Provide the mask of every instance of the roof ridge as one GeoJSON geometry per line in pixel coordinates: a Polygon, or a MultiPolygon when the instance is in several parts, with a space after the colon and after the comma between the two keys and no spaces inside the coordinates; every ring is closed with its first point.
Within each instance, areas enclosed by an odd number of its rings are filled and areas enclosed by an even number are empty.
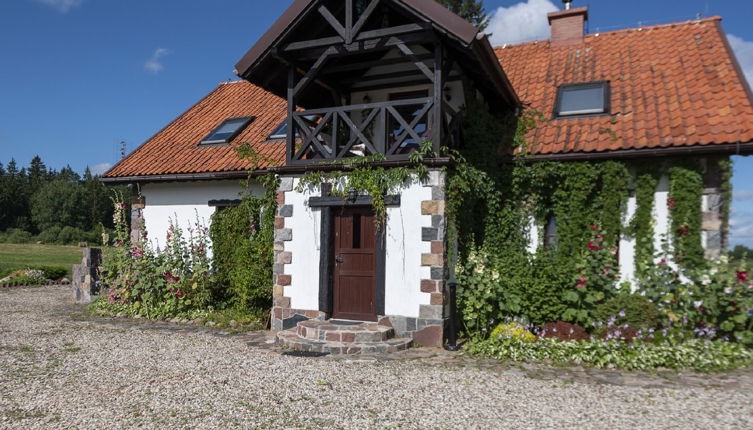
{"type": "Polygon", "coordinates": [[[247,81],[240,79],[239,80],[233,81],[222,81],[218,83],[218,86],[234,84],[242,83],[247,81]]]}
{"type": "MultiPolygon", "coordinates": [[[[686,26],[702,24],[722,21],[722,16],[715,16],[699,19],[659,24],[650,26],[632,27],[604,32],[598,32],[587,34],[583,37],[587,39],[615,34],[627,33],[639,31],[647,31],[668,28],[673,28],[679,26],[686,26]]],[[[534,45],[551,42],[549,39],[539,39],[539,40],[500,45],[492,47],[496,50],[499,49],[504,49],[534,45]]]]}

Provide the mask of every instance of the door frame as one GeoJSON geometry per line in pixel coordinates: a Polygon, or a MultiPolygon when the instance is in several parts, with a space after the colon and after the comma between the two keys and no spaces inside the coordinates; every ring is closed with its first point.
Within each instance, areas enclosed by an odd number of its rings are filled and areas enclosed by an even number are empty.
{"type": "MultiPolygon", "coordinates": [[[[353,201],[345,200],[341,197],[333,197],[323,188],[322,197],[310,197],[308,206],[321,208],[321,231],[319,277],[319,311],[326,313],[328,318],[332,316],[333,309],[334,281],[334,249],[335,209],[339,207],[374,207],[370,197],[366,196],[359,196],[353,201]]],[[[376,287],[375,310],[377,318],[385,315],[385,287],[386,265],[386,226],[377,227],[375,248],[376,260],[375,267],[376,287]]],[[[400,206],[400,195],[386,196],[385,203],[389,206],[400,206]]]]}

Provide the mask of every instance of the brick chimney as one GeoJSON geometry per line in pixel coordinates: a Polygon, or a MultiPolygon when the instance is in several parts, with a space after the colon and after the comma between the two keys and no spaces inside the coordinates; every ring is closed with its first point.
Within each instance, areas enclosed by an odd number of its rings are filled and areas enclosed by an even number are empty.
{"type": "Polygon", "coordinates": [[[553,46],[561,46],[576,45],[582,43],[584,36],[585,21],[588,19],[588,7],[579,7],[581,8],[567,9],[547,14],[551,30],[551,41],[553,46]]]}

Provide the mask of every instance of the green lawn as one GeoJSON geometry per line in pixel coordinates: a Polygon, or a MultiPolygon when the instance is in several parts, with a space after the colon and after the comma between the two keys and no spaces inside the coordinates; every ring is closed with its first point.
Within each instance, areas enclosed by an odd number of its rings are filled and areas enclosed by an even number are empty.
{"type": "Polygon", "coordinates": [[[0,243],[0,274],[8,269],[21,269],[31,266],[58,266],[65,267],[68,271],[68,277],[71,278],[71,265],[81,263],[83,255],[83,248],[72,246],[66,246],[26,244],[22,245],[16,244],[8,244],[0,243]]]}

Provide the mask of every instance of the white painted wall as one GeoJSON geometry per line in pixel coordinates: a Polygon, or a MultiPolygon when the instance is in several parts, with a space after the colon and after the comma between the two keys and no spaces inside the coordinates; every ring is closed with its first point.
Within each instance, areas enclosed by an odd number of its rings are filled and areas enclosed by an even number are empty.
{"type": "Polygon", "coordinates": [[[293,184],[294,189],[285,193],[285,205],[293,205],[293,216],[285,219],[284,229],[292,229],[292,241],[284,242],[285,251],[292,253],[291,265],[286,263],[284,273],[291,275],[292,283],[284,288],[284,295],[291,298],[291,305],[292,309],[313,310],[319,310],[319,267],[321,243],[321,208],[310,208],[307,203],[308,197],[321,195],[319,190],[299,192],[294,190],[300,181],[296,178],[293,184]]]}
{"type": "MultiPolygon", "coordinates": [[[[430,242],[422,242],[422,227],[431,227],[431,216],[421,214],[421,201],[432,199],[431,187],[415,183],[401,191],[401,206],[387,208],[385,299],[385,314],[412,317],[419,317],[419,305],[430,304],[430,294],[420,292],[421,279],[430,279],[430,267],[421,267],[421,253],[430,253],[430,242]]],[[[321,209],[309,207],[307,201],[309,197],[321,195],[319,190],[297,192],[295,188],[300,181],[297,177],[294,181],[294,191],[285,192],[285,205],[293,205],[293,216],[285,219],[285,228],[292,228],[292,240],[284,242],[284,250],[292,253],[291,264],[285,264],[285,273],[291,275],[291,285],[284,287],[284,296],[291,298],[291,309],[319,310],[319,265],[321,245],[321,209]]]]}
{"type": "MultiPolygon", "coordinates": [[[[150,183],[142,185],[141,192],[147,202],[143,213],[149,240],[154,245],[161,249],[165,244],[165,240],[171,219],[176,221],[188,236],[187,228],[194,226],[198,217],[202,224],[209,226],[215,208],[208,205],[209,200],[238,199],[243,189],[239,180],[225,180],[221,181],[208,181],[161,183],[150,183]]],[[[254,184],[251,188],[255,195],[260,195],[263,191],[259,185],[254,184]]]]}
{"type": "MultiPolygon", "coordinates": [[[[620,268],[621,282],[627,282],[632,284],[635,277],[635,238],[622,235],[619,244],[619,264],[620,268]]],[[[633,195],[628,198],[626,212],[624,219],[626,224],[630,222],[634,215],[637,208],[637,198],[633,195]]]]}
{"type": "Polygon", "coordinates": [[[386,260],[385,295],[385,314],[412,317],[418,317],[421,304],[430,304],[430,294],[420,292],[420,285],[421,279],[430,279],[430,268],[421,266],[421,254],[430,252],[430,242],[422,242],[422,227],[431,227],[431,215],[421,215],[421,201],[432,199],[431,187],[415,183],[401,191],[401,207],[388,207],[387,214],[386,260]]]}

